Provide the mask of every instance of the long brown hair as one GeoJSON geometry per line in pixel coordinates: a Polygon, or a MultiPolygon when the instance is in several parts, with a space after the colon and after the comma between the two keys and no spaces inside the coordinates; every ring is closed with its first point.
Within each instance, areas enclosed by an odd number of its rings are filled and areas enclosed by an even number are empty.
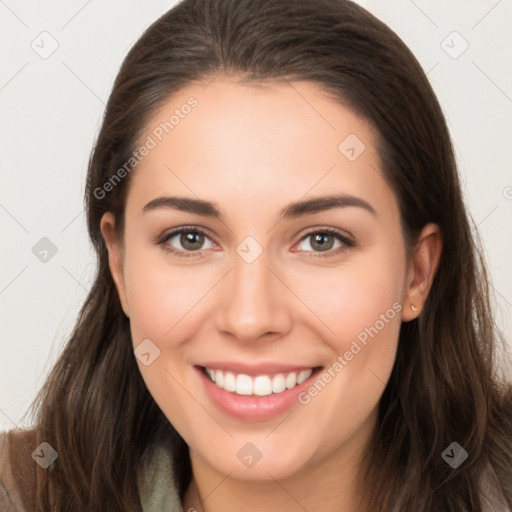
{"type": "Polygon", "coordinates": [[[102,126],[89,162],[85,200],[89,234],[98,257],[97,275],[68,343],[33,405],[36,415],[34,446],[46,440],[60,455],[48,471],[37,467],[37,511],[140,511],[137,480],[152,445],[165,442],[174,455],[176,481],[182,498],[192,476],[187,446],[147,391],[135,361],[129,328],[109,270],[107,250],[99,228],[103,213],[113,212],[122,237],[124,204],[131,173],[105,193],[103,187],[132,156],[151,114],[177,90],[197,80],[211,80],[221,73],[236,75],[246,81],[307,80],[317,84],[370,123],[378,133],[381,165],[398,200],[406,243],[410,249],[422,227],[432,221],[440,226],[443,243],[442,258],[425,307],[418,319],[402,324],[396,362],[380,402],[377,429],[365,455],[364,506],[387,511],[483,511],[483,475],[491,475],[492,487],[512,508],[512,390],[504,372],[500,373],[496,355],[499,339],[493,321],[485,267],[462,198],[451,140],[441,108],[423,70],[408,48],[392,30],[358,5],[344,0],[184,0],[152,24],[135,44],[123,62],[107,104],[102,126]],[[440,455],[454,441],[469,453],[467,461],[453,470],[440,455]]]}

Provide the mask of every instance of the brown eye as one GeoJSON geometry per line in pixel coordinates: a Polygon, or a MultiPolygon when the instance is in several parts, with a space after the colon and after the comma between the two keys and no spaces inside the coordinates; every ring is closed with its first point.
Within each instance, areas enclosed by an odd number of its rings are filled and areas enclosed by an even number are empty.
{"type": "Polygon", "coordinates": [[[210,241],[211,246],[206,248],[212,248],[217,246],[213,243],[208,235],[200,229],[196,227],[183,227],[168,233],[161,237],[157,244],[162,245],[165,250],[174,254],[177,256],[199,256],[199,254],[193,254],[205,249],[204,245],[206,241],[210,241]]]}
{"type": "Polygon", "coordinates": [[[318,234],[310,235],[311,243],[310,245],[316,250],[322,251],[326,251],[332,248],[334,244],[335,240],[333,235],[321,233],[316,233],[318,234]]]}
{"type": "Polygon", "coordinates": [[[309,232],[302,238],[299,244],[307,242],[310,242],[304,245],[307,247],[299,250],[302,252],[314,253],[311,255],[315,257],[315,253],[327,253],[325,256],[335,255],[342,251],[355,245],[354,241],[334,229],[326,228],[325,229],[309,232]],[[311,250],[308,250],[308,245],[311,250]]]}
{"type": "Polygon", "coordinates": [[[193,251],[201,249],[204,242],[204,235],[200,233],[196,232],[181,232],[179,240],[183,248],[193,251]]]}

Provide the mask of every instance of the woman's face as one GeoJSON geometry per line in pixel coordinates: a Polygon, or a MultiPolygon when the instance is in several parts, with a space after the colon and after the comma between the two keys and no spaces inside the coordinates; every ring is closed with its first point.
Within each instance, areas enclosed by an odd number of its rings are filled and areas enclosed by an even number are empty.
{"type": "MultiPolygon", "coordinates": [[[[235,78],[220,77],[208,85],[190,85],[173,96],[148,123],[138,164],[133,171],[127,199],[122,264],[111,245],[111,263],[125,312],[129,316],[135,354],[146,385],[162,411],[189,445],[194,463],[242,479],[282,478],[341,456],[354,456],[368,437],[376,419],[376,408],[394,364],[400,324],[411,311],[406,303],[409,274],[397,200],[383,176],[372,130],[361,118],[323,94],[319,87],[307,82],[279,83],[263,87],[237,83],[235,78]],[[205,366],[218,383],[210,380],[205,366]]],[[[110,221],[107,215],[103,227],[105,234],[110,221]]]]}

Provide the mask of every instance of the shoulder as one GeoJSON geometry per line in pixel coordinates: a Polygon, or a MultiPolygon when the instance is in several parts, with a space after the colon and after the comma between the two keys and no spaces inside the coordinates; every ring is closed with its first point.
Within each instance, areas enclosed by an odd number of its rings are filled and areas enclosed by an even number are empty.
{"type": "MultiPolygon", "coordinates": [[[[27,512],[36,508],[37,470],[37,464],[32,454],[37,452],[37,436],[35,430],[13,430],[6,432],[0,432],[0,512],[27,512]]],[[[140,496],[144,512],[182,512],[182,507],[174,480],[172,457],[171,453],[164,446],[155,446],[149,452],[139,476],[140,496]]]]}
{"type": "Polygon", "coordinates": [[[0,433],[0,511],[5,512],[25,512],[26,504],[34,502],[35,497],[30,494],[35,490],[36,474],[35,463],[31,455],[35,448],[34,444],[36,437],[35,432],[31,430],[14,430],[0,433]]]}

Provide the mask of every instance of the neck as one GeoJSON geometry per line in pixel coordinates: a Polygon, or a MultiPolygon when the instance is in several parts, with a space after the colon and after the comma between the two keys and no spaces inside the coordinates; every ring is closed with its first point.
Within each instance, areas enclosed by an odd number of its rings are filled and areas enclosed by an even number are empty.
{"type": "Polygon", "coordinates": [[[184,512],[236,512],[247,509],[248,503],[252,512],[266,512],[270,510],[278,510],[282,512],[301,512],[314,510],[324,512],[352,512],[356,510],[362,512],[358,501],[361,495],[359,472],[362,468],[362,460],[363,452],[373,432],[375,418],[372,414],[367,423],[362,425],[352,439],[318,462],[304,466],[300,471],[280,480],[275,479],[270,476],[268,480],[241,480],[232,478],[217,471],[202,458],[190,451],[193,477],[185,494],[183,504],[184,512]]]}

